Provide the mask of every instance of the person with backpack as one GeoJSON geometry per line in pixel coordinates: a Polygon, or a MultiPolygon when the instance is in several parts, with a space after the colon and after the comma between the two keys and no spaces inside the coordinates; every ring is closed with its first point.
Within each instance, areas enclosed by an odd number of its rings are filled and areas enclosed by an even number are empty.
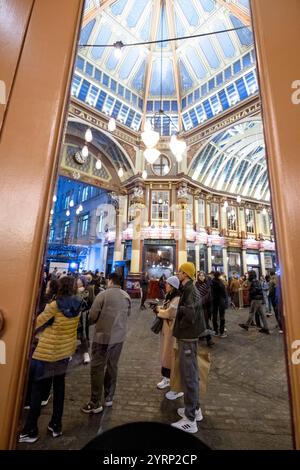
{"type": "Polygon", "coordinates": [[[264,303],[263,291],[260,283],[257,278],[256,271],[250,271],[248,279],[249,283],[249,292],[250,308],[248,320],[244,323],[239,324],[240,327],[248,331],[250,325],[252,324],[255,314],[258,314],[263,325],[263,328],[259,329],[259,332],[267,334],[271,334],[270,333],[266,317],[264,312],[263,301],[264,303]]]}

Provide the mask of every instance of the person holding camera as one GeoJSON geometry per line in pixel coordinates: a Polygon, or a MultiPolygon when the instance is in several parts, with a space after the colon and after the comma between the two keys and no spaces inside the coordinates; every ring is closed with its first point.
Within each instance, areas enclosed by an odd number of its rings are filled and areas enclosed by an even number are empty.
{"type": "Polygon", "coordinates": [[[162,328],[160,334],[160,348],[161,368],[162,380],[157,384],[157,388],[162,389],[170,386],[170,380],[172,357],[174,353],[174,347],[173,328],[179,302],[180,298],[179,290],[179,279],[175,276],[171,276],[166,281],[165,287],[166,291],[165,299],[162,306],[163,307],[155,306],[154,310],[158,317],[163,320],[162,328]]]}

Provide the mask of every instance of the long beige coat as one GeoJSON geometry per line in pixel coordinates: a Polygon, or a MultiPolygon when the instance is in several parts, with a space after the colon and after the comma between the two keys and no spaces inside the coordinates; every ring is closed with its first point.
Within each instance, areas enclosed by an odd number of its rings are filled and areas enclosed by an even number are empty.
{"type": "Polygon", "coordinates": [[[173,328],[178,306],[180,298],[179,295],[171,300],[164,308],[158,308],[158,312],[157,316],[163,319],[163,325],[161,333],[161,342],[160,346],[161,360],[161,366],[164,368],[171,369],[172,362],[174,362],[174,343],[175,339],[173,336],[173,328]]]}

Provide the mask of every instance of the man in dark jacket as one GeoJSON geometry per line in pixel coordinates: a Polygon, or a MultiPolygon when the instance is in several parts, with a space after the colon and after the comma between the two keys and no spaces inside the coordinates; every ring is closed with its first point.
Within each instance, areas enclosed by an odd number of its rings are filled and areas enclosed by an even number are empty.
{"type": "Polygon", "coordinates": [[[254,271],[250,271],[248,281],[249,279],[250,285],[249,292],[250,308],[248,320],[245,324],[239,324],[240,327],[246,330],[248,330],[250,326],[256,313],[259,315],[263,325],[263,328],[260,329],[259,332],[267,334],[270,334],[268,325],[264,311],[263,306],[263,292],[260,283],[257,279],[256,272],[254,271]]]}
{"type": "Polygon", "coordinates": [[[196,421],[200,421],[203,419],[199,402],[199,375],[197,357],[197,346],[199,337],[206,334],[205,321],[199,293],[193,283],[196,271],[193,263],[188,262],[181,265],[179,269],[178,277],[181,283],[181,297],[179,302],[178,309],[173,331],[173,335],[177,338],[178,343],[179,363],[181,381],[184,393],[184,400],[185,408],[180,408],[177,410],[182,419],[171,425],[189,433],[196,433],[198,430],[196,421]]]}

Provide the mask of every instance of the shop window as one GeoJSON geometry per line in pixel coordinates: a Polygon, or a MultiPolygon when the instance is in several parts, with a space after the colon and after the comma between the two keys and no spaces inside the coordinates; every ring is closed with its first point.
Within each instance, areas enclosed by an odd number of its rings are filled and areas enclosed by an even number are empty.
{"type": "Polygon", "coordinates": [[[49,243],[52,243],[54,240],[54,229],[55,228],[51,227],[49,233],[49,243]]]}
{"type": "Polygon", "coordinates": [[[235,231],[237,231],[237,219],[236,208],[234,207],[228,207],[227,210],[227,224],[228,230],[235,231]]]}
{"type": "Polygon", "coordinates": [[[223,258],[222,247],[220,246],[212,246],[212,257],[211,255],[213,270],[222,271],[223,269],[223,258]]]}
{"type": "Polygon", "coordinates": [[[228,274],[230,278],[233,274],[234,273],[238,273],[236,274],[241,275],[241,256],[240,252],[234,252],[228,251],[228,274]]]}
{"type": "Polygon", "coordinates": [[[212,203],[211,206],[211,227],[214,228],[218,229],[219,227],[219,205],[214,203],[212,203]]]}
{"type": "Polygon", "coordinates": [[[204,227],[205,225],[205,202],[203,199],[199,199],[198,202],[198,215],[199,225],[200,227],[204,227]]]}
{"type": "Polygon", "coordinates": [[[246,208],[245,213],[246,231],[249,233],[253,233],[255,232],[254,225],[254,211],[251,209],[247,209],[246,208]]]}
{"type": "Polygon", "coordinates": [[[203,244],[200,244],[199,250],[200,258],[200,270],[207,272],[207,246],[203,244]]]}
{"type": "Polygon", "coordinates": [[[152,221],[169,221],[169,191],[153,191],[152,194],[152,202],[151,217],[152,221]]]}
{"type": "Polygon", "coordinates": [[[196,264],[196,247],[194,243],[195,242],[188,242],[187,245],[187,261],[189,262],[193,262],[191,263],[196,264]]]}
{"type": "Polygon", "coordinates": [[[174,273],[175,259],[174,260],[175,252],[175,247],[170,245],[151,244],[144,244],[144,268],[143,270],[147,272],[150,278],[154,279],[158,279],[164,274],[167,278],[174,273]]]}

